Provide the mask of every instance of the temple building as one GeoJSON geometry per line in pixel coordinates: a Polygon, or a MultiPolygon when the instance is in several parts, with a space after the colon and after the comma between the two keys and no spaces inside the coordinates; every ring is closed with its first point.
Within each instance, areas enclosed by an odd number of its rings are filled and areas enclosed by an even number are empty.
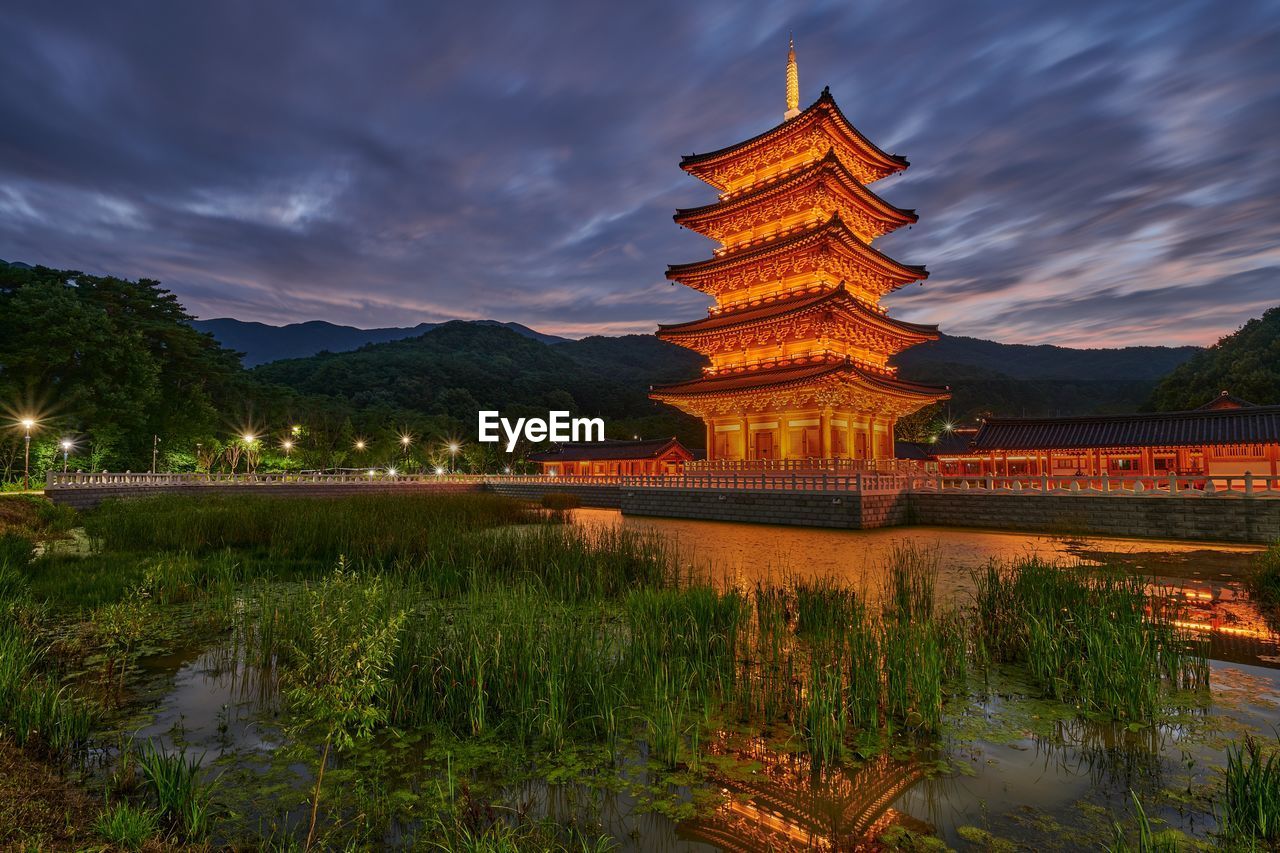
{"type": "Polygon", "coordinates": [[[986,420],[963,449],[951,442],[941,445],[936,457],[939,472],[945,476],[1037,477],[1041,476],[1130,477],[1196,476],[1200,477],[1280,476],[1280,405],[1258,406],[1225,392],[1194,410],[1168,412],[1051,418],[1003,418],[986,420]]]}
{"type": "Polygon", "coordinates": [[[758,136],[710,153],[683,157],[680,167],[720,191],[716,203],[677,211],[674,221],[720,243],[710,260],[669,266],[666,277],[715,298],[706,318],[659,328],[658,337],[705,354],[711,363],[697,380],[651,388],[651,396],[704,420],[708,460],[893,459],[896,420],[948,396],[945,389],[900,380],[888,358],[906,348],[937,337],[937,328],[891,319],[879,303],[885,294],[928,277],[924,267],[902,264],[871,247],[875,239],[918,219],[913,211],[896,208],[869,190],[866,185],[906,169],[907,160],[878,149],[847,120],[826,88],[811,106],[800,111],[794,44],[787,59],[787,109],[782,123],[758,136]]]}
{"type": "Polygon", "coordinates": [[[551,451],[532,454],[527,459],[540,465],[544,476],[556,476],[603,477],[625,475],[663,475],[680,473],[685,463],[694,459],[695,455],[676,438],[627,441],[621,440],[608,440],[599,442],[567,443],[551,451]]]}

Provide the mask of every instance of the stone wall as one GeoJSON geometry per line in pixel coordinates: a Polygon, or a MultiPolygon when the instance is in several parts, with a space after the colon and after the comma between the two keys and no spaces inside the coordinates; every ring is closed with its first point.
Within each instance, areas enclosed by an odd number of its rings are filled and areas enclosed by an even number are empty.
{"type": "Polygon", "coordinates": [[[533,501],[537,501],[547,494],[567,494],[577,496],[585,507],[612,508],[620,508],[620,491],[618,486],[610,484],[593,485],[587,484],[519,482],[492,482],[484,486],[487,490],[501,495],[533,501]]]}
{"type": "Polygon", "coordinates": [[[857,493],[797,492],[776,490],[746,491],[702,489],[659,488],[627,489],[622,490],[621,510],[624,514],[687,518],[720,521],[854,529],[861,527],[860,497],[857,493]]]}
{"type": "Polygon", "coordinates": [[[1280,500],[1267,498],[1221,497],[1152,497],[1092,495],[1045,495],[1030,493],[1006,493],[975,490],[956,492],[919,492],[910,494],[910,522],[916,524],[1087,535],[1218,541],[1265,544],[1280,541],[1280,500]]]}
{"type": "Polygon", "coordinates": [[[202,496],[247,494],[292,497],[334,498],[363,494],[402,494],[479,492],[485,489],[480,483],[359,483],[302,484],[285,484],[263,485],[230,484],[226,485],[175,485],[141,486],[131,485],[46,488],[45,494],[52,502],[80,509],[94,508],[103,501],[112,498],[130,499],[164,495],[202,496]]]}
{"type": "Polygon", "coordinates": [[[1080,535],[1219,541],[1264,544],[1280,541],[1280,499],[1229,496],[1176,498],[1108,495],[1064,495],[974,490],[947,492],[881,493],[729,490],[676,488],[627,488],[605,484],[496,483],[349,483],[345,484],[116,486],[49,488],[45,494],[54,502],[80,508],[91,508],[107,498],[145,497],[162,494],[195,495],[247,494],[322,497],[377,493],[437,493],[489,491],[534,502],[550,492],[577,495],[585,507],[620,508],[624,514],[754,523],[853,529],[863,529],[914,524],[1080,535]]]}

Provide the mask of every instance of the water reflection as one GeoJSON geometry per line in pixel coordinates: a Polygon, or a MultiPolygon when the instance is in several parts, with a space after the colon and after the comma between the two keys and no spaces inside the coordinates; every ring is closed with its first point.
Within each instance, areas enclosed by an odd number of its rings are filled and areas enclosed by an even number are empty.
{"type": "Polygon", "coordinates": [[[926,828],[891,806],[903,793],[924,779],[925,769],[918,759],[902,761],[883,755],[860,764],[817,770],[804,755],[777,751],[761,738],[746,738],[721,733],[709,743],[709,753],[733,758],[738,769],[731,773],[710,772],[710,781],[719,787],[724,801],[709,815],[680,824],[679,836],[707,843],[728,850],[763,850],[854,849],[871,842],[892,825],[909,824],[918,829],[926,828]]]}

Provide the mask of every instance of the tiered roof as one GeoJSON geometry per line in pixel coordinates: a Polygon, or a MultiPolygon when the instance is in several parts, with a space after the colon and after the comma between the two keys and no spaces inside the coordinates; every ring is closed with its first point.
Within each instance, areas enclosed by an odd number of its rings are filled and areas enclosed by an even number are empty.
{"type": "Polygon", "coordinates": [[[710,346],[716,338],[743,334],[762,327],[771,327],[783,319],[797,320],[815,315],[833,325],[838,317],[865,330],[865,334],[882,345],[886,353],[891,354],[918,343],[938,338],[937,326],[915,324],[891,318],[858,299],[842,284],[822,292],[774,300],[766,304],[721,311],[701,319],[678,324],[660,325],[657,335],[662,339],[695,349],[710,346]]]}
{"type": "Polygon", "coordinates": [[[866,237],[875,238],[919,220],[915,212],[893,206],[865,187],[840,160],[833,148],[821,159],[782,173],[705,206],[677,210],[673,218],[678,224],[714,239],[750,227],[751,223],[777,217],[779,213],[796,213],[804,210],[824,208],[841,216],[866,237]]]}
{"type": "Polygon", "coordinates": [[[861,134],[841,112],[828,88],[824,88],[819,98],[798,115],[750,139],[709,153],[688,155],[682,158],[681,168],[720,190],[725,190],[743,177],[806,150],[812,150],[819,154],[834,148],[862,184],[870,183],[907,168],[910,162],[904,157],[886,153],[861,134]]]}
{"type": "Polygon", "coordinates": [[[724,372],[685,382],[651,387],[652,394],[660,398],[685,399],[720,395],[727,393],[779,389],[808,385],[818,380],[847,380],[862,386],[902,396],[934,400],[944,389],[902,380],[887,372],[880,373],[845,360],[785,367],[749,369],[738,372],[724,372]]]}
{"type": "Polygon", "coordinates": [[[717,294],[737,289],[748,281],[767,281],[778,277],[780,260],[782,268],[795,269],[800,263],[807,262],[814,268],[849,273],[835,278],[862,285],[877,298],[910,283],[929,277],[925,266],[902,264],[873,248],[865,242],[835,213],[827,222],[799,229],[793,234],[772,236],[702,261],[668,266],[667,278],[708,293],[717,294]]]}

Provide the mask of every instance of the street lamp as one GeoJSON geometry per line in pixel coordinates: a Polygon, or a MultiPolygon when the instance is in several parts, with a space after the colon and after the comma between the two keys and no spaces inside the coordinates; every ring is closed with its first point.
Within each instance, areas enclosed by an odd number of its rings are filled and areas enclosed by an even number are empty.
{"type": "Polygon", "coordinates": [[[448,447],[451,457],[451,465],[450,463],[451,473],[456,472],[456,455],[460,449],[458,442],[450,442],[448,447]]]}
{"type": "Polygon", "coordinates": [[[363,439],[359,439],[355,441],[354,448],[359,451],[364,451],[366,447],[366,443],[363,439]]]}
{"type": "Polygon", "coordinates": [[[281,447],[284,451],[288,456],[293,447],[293,443],[290,439],[286,439],[281,443],[281,447]]]}
{"type": "Polygon", "coordinates": [[[68,458],[69,452],[73,445],[73,442],[69,439],[64,438],[60,442],[60,446],[63,452],[64,458],[64,466],[63,473],[66,474],[68,469],[68,458]]]}
{"type": "Polygon", "coordinates": [[[21,423],[25,431],[24,446],[24,491],[30,489],[29,470],[29,456],[31,437],[31,432],[36,424],[35,420],[31,418],[22,418],[21,423]]]}

